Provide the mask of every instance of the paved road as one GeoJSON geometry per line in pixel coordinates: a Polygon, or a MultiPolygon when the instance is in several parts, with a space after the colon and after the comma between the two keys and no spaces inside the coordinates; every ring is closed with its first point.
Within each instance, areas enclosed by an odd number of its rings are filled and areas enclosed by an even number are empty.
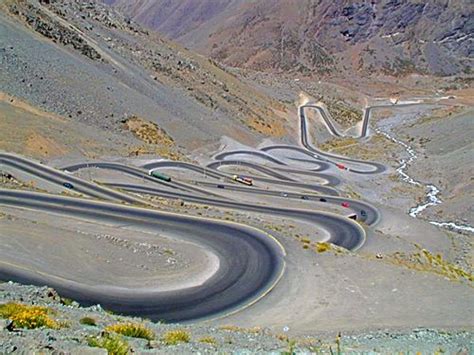
{"type": "MultiPolygon", "coordinates": [[[[0,190],[0,205],[25,208],[101,222],[141,226],[180,235],[213,251],[221,261],[218,273],[201,286],[172,292],[155,292],[135,290],[110,291],[114,283],[101,287],[91,287],[72,280],[64,280],[51,275],[0,264],[0,278],[41,285],[47,284],[57,289],[63,296],[73,298],[84,304],[101,304],[107,308],[128,314],[144,316],[155,320],[180,321],[197,319],[235,310],[250,304],[264,295],[276,284],[284,270],[284,251],[279,243],[262,231],[243,225],[131,207],[127,206],[24,191],[0,190]]],[[[230,208],[243,209],[290,218],[304,219],[322,227],[330,233],[330,242],[355,251],[365,242],[365,232],[360,226],[348,218],[322,212],[265,207],[219,199],[208,193],[205,198],[195,191],[205,191],[186,185],[182,188],[169,189],[168,184],[158,184],[162,189],[139,186],[115,186],[137,192],[184,198],[192,201],[230,208]]],[[[2,153],[0,162],[4,165],[17,169],[54,184],[73,183],[75,190],[96,198],[133,203],[142,203],[143,201],[124,193],[88,182],[81,179],[20,157],[2,153]]],[[[142,170],[113,163],[94,163],[97,167],[110,168],[144,178],[142,170]]],[[[70,171],[93,166],[89,163],[72,166],[66,169],[70,171]]]]}
{"type": "MultiPolygon", "coordinates": [[[[124,223],[139,228],[154,228],[161,233],[171,233],[183,241],[191,241],[209,250],[219,258],[220,264],[217,273],[199,286],[174,291],[160,292],[151,290],[129,289],[116,290],[111,279],[96,287],[72,280],[67,280],[26,269],[0,263],[0,278],[41,285],[46,284],[56,288],[64,296],[73,298],[85,304],[101,304],[107,308],[132,315],[144,316],[154,320],[183,321],[204,318],[240,309],[255,302],[271,290],[282,276],[285,268],[284,249],[278,241],[266,233],[251,227],[235,223],[138,208],[116,203],[143,204],[148,203],[123,191],[182,199],[187,201],[305,221],[328,231],[330,243],[355,251],[362,246],[365,240],[365,231],[354,221],[346,217],[316,210],[284,208],[232,201],[208,190],[222,188],[237,192],[276,196],[285,199],[303,199],[321,204],[333,204],[350,203],[348,210],[357,214],[358,219],[372,226],[380,219],[379,211],[368,203],[338,197],[338,191],[331,187],[339,184],[340,180],[332,175],[321,173],[340,161],[350,162],[369,169],[347,168],[350,172],[362,174],[374,174],[383,172],[385,168],[382,164],[343,157],[318,150],[310,144],[306,110],[313,109],[318,111],[332,135],[342,137],[324,108],[311,104],[298,107],[301,147],[286,145],[272,145],[257,151],[238,150],[216,154],[215,161],[207,167],[181,162],[161,161],[149,163],[140,168],[106,162],[78,164],[65,168],[70,171],[94,167],[114,170],[155,183],[152,187],[135,184],[114,183],[104,187],[14,155],[0,153],[0,164],[11,168],[20,170],[35,177],[61,186],[66,182],[73,183],[75,191],[94,198],[114,202],[108,203],[26,191],[0,190],[0,205],[25,208],[120,226],[124,223]],[[325,194],[318,195],[262,189],[254,186],[250,187],[234,184],[231,175],[217,170],[221,165],[236,165],[250,167],[270,177],[255,177],[255,181],[314,191],[325,194]],[[195,182],[206,189],[177,181],[166,182],[149,176],[148,170],[167,167],[186,169],[215,178],[218,182],[195,182]],[[269,154],[274,150],[297,151],[308,158],[300,160],[314,164],[315,168],[304,170],[290,168],[287,163],[269,154]],[[269,167],[247,161],[226,159],[242,153],[267,160],[275,166],[269,167]],[[327,186],[303,183],[295,179],[299,174],[324,179],[327,186]],[[224,180],[233,184],[222,184],[224,180]]],[[[367,108],[364,113],[360,137],[367,137],[371,110],[375,108],[400,106],[381,105],[367,108]]],[[[316,205],[304,205],[308,209],[316,205]]]]}
{"type": "Polygon", "coordinates": [[[392,109],[400,107],[419,106],[420,104],[427,105],[432,105],[432,103],[423,102],[425,103],[423,103],[417,102],[415,103],[407,103],[387,104],[375,105],[367,107],[364,111],[363,118],[363,123],[361,129],[361,133],[360,137],[363,138],[367,136],[368,134],[369,123],[371,114],[371,112],[375,109],[385,108],[392,109]]]}
{"type": "MultiPolygon", "coordinates": [[[[245,203],[208,198],[203,199],[192,196],[193,195],[185,196],[181,195],[180,198],[188,199],[190,201],[228,208],[250,212],[254,212],[270,214],[276,216],[282,216],[283,218],[304,220],[309,223],[314,224],[322,228],[328,232],[330,236],[328,241],[333,244],[340,246],[349,250],[356,250],[362,246],[365,240],[365,233],[359,224],[348,218],[327,212],[274,207],[270,206],[262,206],[251,203],[245,203]]],[[[163,191],[156,188],[130,184],[109,184],[112,186],[129,191],[141,193],[152,194],[159,196],[163,196],[163,191]]],[[[375,217],[371,214],[371,218],[375,217]]]]}
{"type": "Polygon", "coordinates": [[[216,154],[214,157],[214,160],[223,160],[230,156],[237,155],[250,155],[258,157],[271,162],[278,165],[286,165],[285,163],[278,159],[266,153],[261,151],[243,150],[236,150],[232,151],[228,151],[216,154]]]}
{"type": "Polygon", "coordinates": [[[93,197],[117,202],[138,203],[142,204],[143,201],[135,197],[102,187],[93,183],[83,180],[66,173],[18,156],[12,154],[0,153],[0,164],[22,171],[45,181],[62,186],[66,182],[72,183],[74,186],[74,191],[93,197]]]}
{"type": "MultiPolygon", "coordinates": [[[[213,162],[207,167],[203,167],[189,163],[186,163],[174,161],[157,161],[155,162],[148,163],[142,167],[147,169],[166,168],[175,168],[193,171],[206,176],[212,177],[218,180],[233,182],[232,174],[224,173],[218,170],[219,166],[225,165],[230,163],[213,162]]],[[[285,185],[289,187],[295,187],[318,192],[327,195],[335,196],[340,195],[338,191],[330,187],[313,184],[302,183],[290,180],[292,178],[287,178],[283,180],[251,176],[256,181],[277,185],[285,185]]],[[[327,178],[329,182],[335,185],[339,184],[340,180],[336,177],[330,175],[318,173],[313,175],[317,177],[327,178]]],[[[268,171],[270,169],[255,163],[245,162],[238,161],[237,165],[245,164],[249,167],[254,167],[258,169],[262,172],[268,171]]],[[[269,174],[272,175],[282,176],[284,175],[270,170],[269,174]]],[[[309,172],[297,170],[291,170],[296,173],[305,174],[309,172]]],[[[221,183],[215,183],[214,188],[221,183]]],[[[285,171],[284,168],[276,168],[279,169],[284,169],[281,171],[285,171]]],[[[247,187],[248,189],[252,189],[252,187],[247,187]]]]}
{"type": "Polygon", "coordinates": [[[162,234],[169,232],[185,241],[191,241],[212,251],[220,260],[218,272],[200,286],[165,292],[135,289],[114,289],[113,280],[104,280],[103,285],[92,286],[72,280],[67,280],[21,268],[17,268],[0,263],[0,278],[4,280],[14,280],[27,284],[48,285],[57,289],[62,296],[70,297],[86,305],[100,304],[106,308],[132,315],[144,316],[154,320],[181,321],[192,320],[234,310],[253,302],[270,290],[280,278],[284,270],[284,249],[270,236],[254,228],[234,223],[207,219],[112,204],[25,191],[6,190],[0,189],[0,205],[25,208],[110,224],[122,225],[125,223],[138,228],[154,228],[162,234]]]}
{"type": "Polygon", "coordinates": [[[311,108],[311,109],[316,108],[320,109],[319,106],[309,105],[303,105],[299,107],[300,129],[300,133],[301,143],[304,148],[313,153],[317,155],[317,157],[323,157],[333,159],[337,159],[338,161],[342,161],[354,163],[367,166],[372,169],[368,170],[361,170],[353,168],[348,169],[349,171],[360,174],[376,174],[384,172],[386,168],[383,164],[361,160],[349,158],[329,153],[319,150],[313,146],[309,141],[309,136],[306,117],[305,110],[311,108]]]}
{"type": "MultiPolygon", "coordinates": [[[[334,186],[340,184],[340,179],[332,175],[311,171],[277,167],[271,167],[260,165],[256,163],[238,160],[224,160],[220,161],[212,162],[207,165],[207,168],[216,170],[223,166],[247,167],[253,169],[273,178],[283,181],[298,181],[288,175],[290,174],[307,175],[323,180],[323,185],[334,186]],[[277,172],[282,171],[283,173],[277,172]]],[[[251,176],[257,181],[262,181],[260,177],[256,176],[251,176]]]]}
{"type": "MultiPolygon", "coordinates": [[[[344,202],[349,202],[350,206],[348,210],[357,214],[357,219],[368,225],[374,225],[379,221],[380,215],[377,209],[368,203],[363,201],[340,197],[335,197],[331,195],[317,195],[291,192],[280,190],[270,190],[255,188],[250,189],[246,186],[242,186],[226,184],[218,184],[226,190],[235,191],[248,194],[272,196],[289,199],[305,200],[331,204],[340,205],[344,202]]],[[[215,184],[207,182],[198,182],[199,185],[211,188],[217,188],[215,184]]],[[[177,194],[177,197],[186,200],[188,199],[181,194],[177,194]]],[[[121,187],[115,184],[109,185],[112,186],[120,188],[121,187]]],[[[194,202],[198,202],[201,198],[197,198],[194,202]]]]}
{"type": "Polygon", "coordinates": [[[210,192],[203,190],[199,189],[189,184],[186,184],[178,181],[174,181],[167,182],[148,175],[148,171],[122,164],[117,163],[99,162],[92,162],[88,163],[83,163],[67,166],[62,169],[70,172],[74,172],[82,169],[89,168],[97,168],[118,171],[125,174],[139,178],[142,180],[146,180],[153,183],[163,185],[173,189],[176,189],[184,191],[197,193],[203,195],[208,195],[210,192]]]}

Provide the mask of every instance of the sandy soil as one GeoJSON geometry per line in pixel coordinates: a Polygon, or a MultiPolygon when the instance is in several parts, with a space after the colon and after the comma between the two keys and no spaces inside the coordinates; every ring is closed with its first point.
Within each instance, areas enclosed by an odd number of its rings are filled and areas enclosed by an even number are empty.
{"type": "Polygon", "coordinates": [[[2,261],[16,265],[21,261],[22,267],[91,285],[146,289],[151,290],[168,290],[200,284],[213,275],[218,266],[217,258],[208,251],[191,243],[176,242],[172,236],[144,230],[138,230],[132,226],[105,225],[67,218],[61,216],[12,208],[1,208],[5,215],[0,220],[0,237],[2,245],[1,255],[2,261]]]}

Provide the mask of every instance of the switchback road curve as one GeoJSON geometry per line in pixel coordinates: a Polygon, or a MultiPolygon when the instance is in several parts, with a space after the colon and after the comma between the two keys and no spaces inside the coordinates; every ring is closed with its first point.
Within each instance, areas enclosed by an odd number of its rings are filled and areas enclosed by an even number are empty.
{"type": "MultiPolygon", "coordinates": [[[[190,201],[250,212],[255,212],[296,219],[307,221],[309,223],[318,226],[329,233],[329,239],[326,241],[349,250],[355,250],[361,247],[365,241],[365,233],[359,224],[348,218],[327,212],[275,207],[269,206],[263,206],[247,203],[214,199],[210,198],[202,199],[198,197],[186,196],[182,196],[190,201]]],[[[127,191],[163,196],[163,191],[155,188],[129,184],[110,184],[110,186],[123,189],[127,191]]],[[[370,222],[375,222],[379,215],[371,210],[368,210],[370,213],[370,222]]]]}
{"type": "Polygon", "coordinates": [[[72,280],[66,280],[58,277],[0,262],[0,278],[4,280],[14,280],[25,284],[48,285],[55,288],[63,296],[72,298],[86,305],[100,304],[109,309],[126,314],[147,317],[153,320],[180,321],[194,320],[235,310],[255,302],[273,287],[284,272],[284,249],[274,238],[255,228],[235,223],[208,219],[106,203],[32,192],[0,189],[0,205],[24,208],[69,216],[75,218],[120,225],[126,223],[135,227],[154,228],[162,233],[171,232],[183,240],[205,247],[219,258],[219,268],[214,275],[199,286],[164,292],[149,290],[114,288],[113,282],[92,286],[72,280]]]}
{"type": "MultiPolygon", "coordinates": [[[[309,133],[305,109],[316,109],[320,112],[324,112],[319,106],[315,105],[308,104],[306,105],[301,105],[298,109],[299,118],[300,126],[300,135],[301,143],[304,148],[320,157],[323,157],[335,159],[367,166],[371,168],[370,170],[361,170],[352,168],[348,169],[349,171],[360,174],[376,174],[384,172],[386,168],[383,164],[344,157],[338,155],[325,152],[313,147],[309,140],[309,133]]],[[[323,117],[326,123],[332,121],[327,118],[327,116],[322,114],[323,117]]],[[[341,135],[332,133],[336,136],[340,136],[341,135]]],[[[332,123],[330,127],[333,127],[332,123]]]]}

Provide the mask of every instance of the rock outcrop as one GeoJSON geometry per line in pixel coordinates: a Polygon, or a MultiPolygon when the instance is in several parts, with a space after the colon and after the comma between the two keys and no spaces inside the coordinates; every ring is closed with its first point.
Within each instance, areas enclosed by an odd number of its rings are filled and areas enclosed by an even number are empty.
{"type": "Polygon", "coordinates": [[[123,0],[107,0],[143,24],[163,32],[171,38],[211,56],[227,65],[263,70],[280,71],[323,72],[356,71],[366,74],[381,72],[394,75],[402,75],[415,72],[439,75],[451,75],[470,71],[473,48],[472,44],[474,26],[473,17],[474,5],[468,0],[437,0],[424,2],[415,0],[350,1],[346,0],[273,0],[258,2],[232,1],[212,7],[212,0],[188,1],[184,0],[170,5],[168,0],[131,2],[123,0]]]}

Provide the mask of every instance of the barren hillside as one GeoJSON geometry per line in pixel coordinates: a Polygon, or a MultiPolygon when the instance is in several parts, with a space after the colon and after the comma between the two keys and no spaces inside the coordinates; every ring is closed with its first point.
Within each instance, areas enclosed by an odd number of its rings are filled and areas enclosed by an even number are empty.
{"type": "Polygon", "coordinates": [[[133,143],[133,132],[127,132],[124,122],[129,118],[137,116],[143,120],[152,122],[174,139],[177,145],[187,148],[194,148],[218,142],[221,136],[225,135],[250,143],[258,141],[264,136],[282,136],[286,131],[284,116],[285,107],[243,83],[234,76],[223,70],[212,61],[195,54],[144,29],[102,4],[93,2],[9,0],[0,2],[0,62],[3,70],[0,79],[0,92],[28,101],[32,105],[74,121],[82,123],[99,132],[113,132],[123,134],[133,143]]]}
{"type": "Polygon", "coordinates": [[[349,73],[371,74],[375,71],[398,75],[414,72],[447,75],[469,71],[472,54],[473,6],[469,0],[435,0],[431,1],[405,0],[360,1],[338,0],[284,0],[254,1],[247,0],[221,1],[206,0],[173,2],[168,0],[146,1],[107,0],[108,4],[113,2],[120,10],[146,25],[162,32],[171,38],[229,65],[262,70],[283,71],[294,70],[306,73],[318,72],[322,73],[342,71],[349,73]]]}

